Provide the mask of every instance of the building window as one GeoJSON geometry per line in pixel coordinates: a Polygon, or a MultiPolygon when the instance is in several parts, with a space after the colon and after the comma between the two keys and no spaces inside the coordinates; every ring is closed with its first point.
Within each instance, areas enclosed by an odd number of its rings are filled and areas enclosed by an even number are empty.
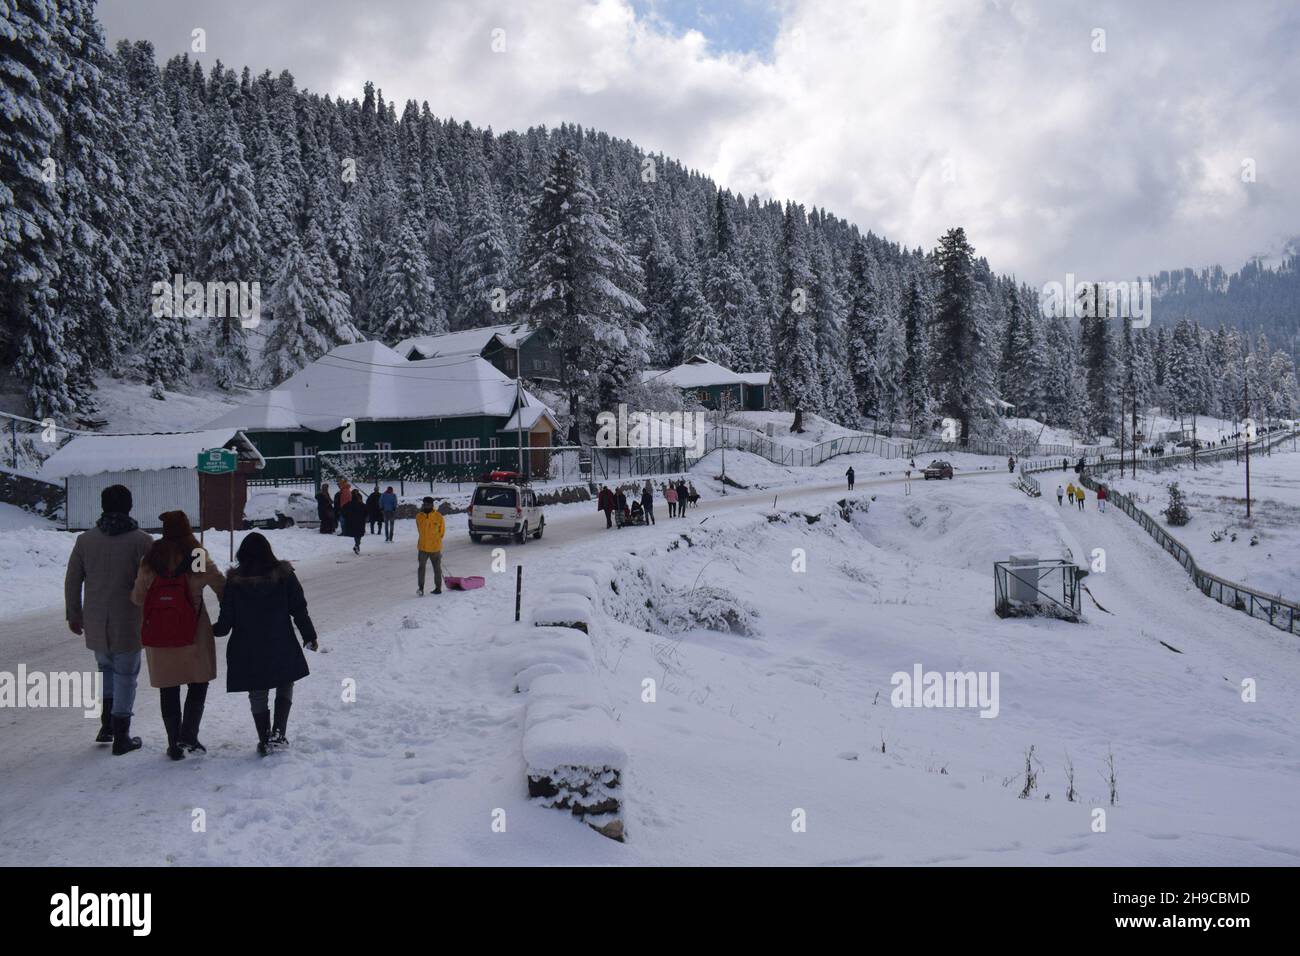
{"type": "Polygon", "coordinates": [[[317,446],[305,446],[300,442],[294,442],[294,472],[295,476],[309,475],[315,472],[315,456],[317,452],[317,446]]]}
{"type": "Polygon", "coordinates": [[[452,439],[453,461],[458,464],[467,464],[476,462],[480,459],[478,452],[480,441],[476,438],[452,439]]]}
{"type": "Polygon", "coordinates": [[[425,451],[431,453],[427,456],[431,459],[432,464],[439,465],[445,465],[447,462],[446,447],[446,440],[426,440],[424,444],[425,451]]]}

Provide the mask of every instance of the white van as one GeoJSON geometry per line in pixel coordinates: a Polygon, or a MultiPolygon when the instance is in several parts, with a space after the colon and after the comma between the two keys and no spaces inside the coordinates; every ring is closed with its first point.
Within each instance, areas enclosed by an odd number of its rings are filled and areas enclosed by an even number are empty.
{"type": "Polygon", "coordinates": [[[468,529],[471,540],[478,543],[486,536],[513,537],[518,544],[526,543],[529,537],[541,539],[544,531],[544,518],[541,506],[537,504],[535,492],[511,473],[493,473],[490,480],[479,483],[475,488],[468,511],[468,529]]]}

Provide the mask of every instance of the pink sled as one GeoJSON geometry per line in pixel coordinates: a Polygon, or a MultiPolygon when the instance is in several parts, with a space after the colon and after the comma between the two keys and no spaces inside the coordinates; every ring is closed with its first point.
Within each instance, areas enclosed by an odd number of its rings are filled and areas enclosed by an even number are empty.
{"type": "Polygon", "coordinates": [[[468,576],[464,577],[450,576],[445,576],[444,581],[449,589],[456,590],[468,590],[482,588],[485,584],[485,578],[481,576],[468,576]]]}

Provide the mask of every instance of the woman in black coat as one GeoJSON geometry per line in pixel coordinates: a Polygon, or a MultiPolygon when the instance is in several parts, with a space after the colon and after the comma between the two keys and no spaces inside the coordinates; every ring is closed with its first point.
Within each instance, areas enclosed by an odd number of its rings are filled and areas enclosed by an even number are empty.
{"type": "Polygon", "coordinates": [[[333,534],[336,524],[334,509],[328,490],[328,486],[323,484],[316,497],[318,517],[320,524],[319,530],[321,534],[333,534]]]}
{"type": "Polygon", "coordinates": [[[383,521],[383,512],[381,502],[381,495],[377,486],[366,500],[366,511],[370,534],[379,534],[383,521]]]}
{"type": "Polygon", "coordinates": [[[354,554],[359,554],[361,538],[365,535],[367,510],[362,494],[359,490],[353,490],[351,494],[351,500],[342,506],[343,535],[354,538],[354,554]]]}
{"type": "Polygon", "coordinates": [[[309,674],[308,664],[295,636],[294,624],[302,638],[302,646],[317,651],[317,636],[308,612],[304,593],[290,563],[277,560],[266,538],[256,531],[245,538],[237,551],[238,564],[228,572],[226,588],[221,598],[220,615],[213,629],[215,636],[231,635],[227,645],[227,692],[247,692],[259,740],[258,751],[262,756],[288,743],[285,735],[295,682],[309,674]],[[275,688],[274,721],[269,711],[269,690],[275,688]]]}

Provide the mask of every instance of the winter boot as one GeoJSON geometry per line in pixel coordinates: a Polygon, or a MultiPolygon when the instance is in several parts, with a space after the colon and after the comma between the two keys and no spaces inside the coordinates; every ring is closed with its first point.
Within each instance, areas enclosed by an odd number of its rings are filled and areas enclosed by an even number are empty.
{"type": "Polygon", "coordinates": [[[113,738],[112,755],[124,755],[142,747],[142,742],[140,738],[130,736],[130,730],[131,716],[112,715],[111,720],[113,738]]]}
{"type": "Polygon", "coordinates": [[[102,699],[101,722],[99,731],[95,739],[95,743],[112,743],[113,739],[113,735],[111,725],[111,715],[113,700],[110,696],[102,699]]]}
{"type": "Polygon", "coordinates": [[[185,758],[185,753],[179,744],[181,718],[178,688],[166,688],[160,695],[162,718],[167,738],[167,746],[166,753],[169,758],[175,761],[185,758]],[[167,693],[172,689],[176,694],[167,693]]]}
{"type": "Polygon", "coordinates": [[[273,726],[270,741],[273,747],[278,748],[286,746],[290,743],[286,736],[287,721],[291,707],[292,701],[281,700],[278,695],[274,707],[273,726]]]}
{"type": "Polygon", "coordinates": [[[261,711],[263,712],[252,714],[259,739],[258,748],[259,755],[264,756],[271,754],[272,750],[269,740],[270,735],[271,715],[269,711],[261,711]]]}
{"type": "Polygon", "coordinates": [[[198,739],[197,734],[203,716],[208,684],[190,685],[185,701],[183,718],[181,724],[179,744],[189,753],[206,753],[206,749],[198,739]]]}

